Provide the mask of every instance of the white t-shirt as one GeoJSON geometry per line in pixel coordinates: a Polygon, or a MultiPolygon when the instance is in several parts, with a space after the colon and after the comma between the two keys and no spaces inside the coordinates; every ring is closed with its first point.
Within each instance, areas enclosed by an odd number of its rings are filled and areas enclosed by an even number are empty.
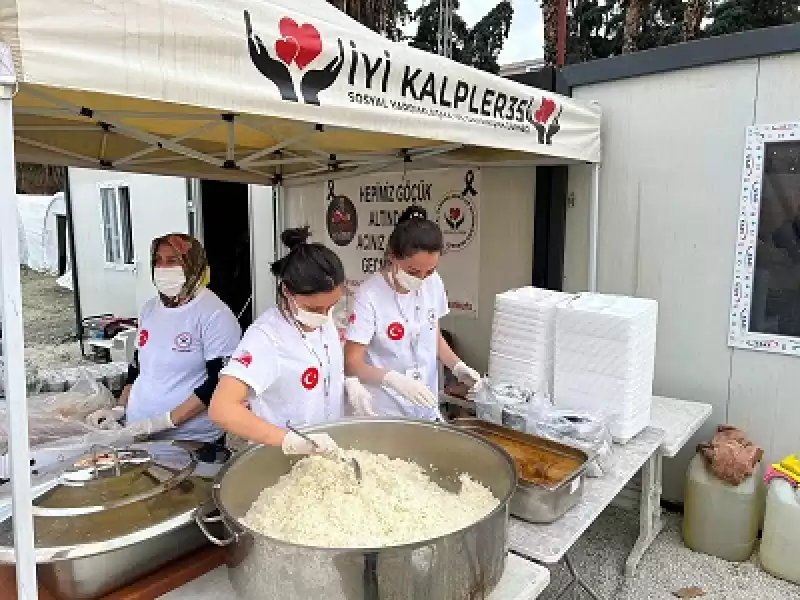
{"type": "MultiPolygon", "coordinates": [[[[347,333],[347,340],[366,346],[365,358],[368,365],[409,375],[417,371],[428,388],[438,397],[438,324],[440,319],[448,313],[448,303],[443,283],[437,272],[427,278],[419,291],[400,295],[394,291],[381,273],[377,273],[361,284],[355,294],[354,307],[347,333]]],[[[382,386],[366,385],[373,397],[374,409],[379,415],[402,416],[425,419],[432,419],[439,416],[438,410],[413,406],[395,392],[382,386]]]]}
{"type": "MultiPolygon", "coordinates": [[[[172,410],[187,400],[208,377],[206,361],[231,356],[241,338],[241,328],[232,311],[210,290],[204,289],[192,300],[185,305],[173,308],[165,307],[158,296],[150,300],[142,307],[136,344],[138,351],[140,373],[133,385],[126,410],[127,421],[131,422],[160,415],[172,410]]],[[[212,423],[205,412],[172,430],[159,434],[157,438],[205,442],[216,441],[224,433],[212,423]]]]}
{"type": "Polygon", "coordinates": [[[242,340],[222,374],[237,378],[251,388],[248,397],[251,411],[261,419],[279,427],[285,427],[287,421],[296,426],[310,425],[342,419],[344,387],[343,354],[336,327],[332,321],[314,332],[302,332],[273,307],[261,315],[246,332],[242,340]]]}

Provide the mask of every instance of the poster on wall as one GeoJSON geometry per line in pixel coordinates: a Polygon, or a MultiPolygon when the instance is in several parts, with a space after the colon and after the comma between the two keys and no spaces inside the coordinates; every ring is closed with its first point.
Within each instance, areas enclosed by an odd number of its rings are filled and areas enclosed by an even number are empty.
{"type": "Polygon", "coordinates": [[[455,314],[477,316],[479,288],[480,236],[480,169],[464,168],[375,174],[327,182],[324,203],[328,244],[336,250],[344,264],[349,286],[354,288],[383,267],[389,237],[400,215],[409,205],[421,205],[427,210],[428,218],[438,224],[443,231],[445,247],[438,270],[445,283],[451,311],[455,314]]]}
{"type": "Polygon", "coordinates": [[[739,348],[800,356],[800,249],[800,123],[750,126],[747,131],[738,219],[729,327],[729,346],[739,348]]]}

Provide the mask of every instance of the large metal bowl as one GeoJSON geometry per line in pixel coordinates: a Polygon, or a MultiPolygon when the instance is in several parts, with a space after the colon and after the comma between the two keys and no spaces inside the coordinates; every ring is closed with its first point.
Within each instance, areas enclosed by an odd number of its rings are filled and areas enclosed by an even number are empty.
{"type": "MultiPolygon", "coordinates": [[[[429,470],[435,481],[452,482],[463,472],[489,488],[501,503],[492,513],[463,529],[448,535],[408,545],[379,548],[344,549],[307,547],[291,544],[257,533],[241,523],[241,519],[265,487],[272,485],[291,469],[291,461],[275,448],[257,446],[239,455],[219,474],[212,491],[214,502],[230,535],[226,540],[211,540],[228,547],[229,577],[236,592],[245,600],[276,598],[283,600],[461,600],[486,598],[500,580],[505,566],[509,501],[517,485],[516,471],[512,460],[503,450],[475,435],[446,425],[400,419],[351,419],[304,430],[308,432],[328,432],[342,448],[355,448],[413,461],[429,470]]],[[[198,514],[198,524],[203,528],[215,518],[198,514]]]]}

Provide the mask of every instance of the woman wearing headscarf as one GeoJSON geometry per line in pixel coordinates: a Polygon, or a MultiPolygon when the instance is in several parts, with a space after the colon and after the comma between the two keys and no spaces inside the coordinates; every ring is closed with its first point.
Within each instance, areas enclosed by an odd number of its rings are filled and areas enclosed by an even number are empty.
{"type": "Polygon", "coordinates": [[[208,419],[207,409],[222,369],[240,341],[241,329],[235,315],[207,286],[211,277],[203,246],[195,238],[182,234],[170,234],[155,239],[151,246],[151,269],[153,282],[158,292],[157,296],[145,303],[140,314],[135,353],[120,400],[120,406],[110,410],[98,411],[87,417],[91,425],[108,428],[113,427],[124,416],[127,430],[135,437],[152,437],[217,444],[222,440],[223,432],[208,419]]]}

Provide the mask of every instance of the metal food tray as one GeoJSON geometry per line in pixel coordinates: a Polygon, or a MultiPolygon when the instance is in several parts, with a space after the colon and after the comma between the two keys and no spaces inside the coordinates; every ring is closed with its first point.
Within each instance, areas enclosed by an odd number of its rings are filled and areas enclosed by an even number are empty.
{"type": "MultiPolygon", "coordinates": [[[[509,439],[551,454],[569,457],[578,460],[579,466],[558,483],[550,486],[536,483],[519,477],[517,489],[510,503],[510,513],[514,516],[530,522],[543,524],[555,522],[580,501],[583,495],[585,472],[594,457],[582,449],[534,435],[524,433],[475,418],[458,418],[451,423],[455,426],[477,434],[488,433],[509,439]]],[[[491,439],[486,438],[490,442],[495,443],[491,439]]]]}

